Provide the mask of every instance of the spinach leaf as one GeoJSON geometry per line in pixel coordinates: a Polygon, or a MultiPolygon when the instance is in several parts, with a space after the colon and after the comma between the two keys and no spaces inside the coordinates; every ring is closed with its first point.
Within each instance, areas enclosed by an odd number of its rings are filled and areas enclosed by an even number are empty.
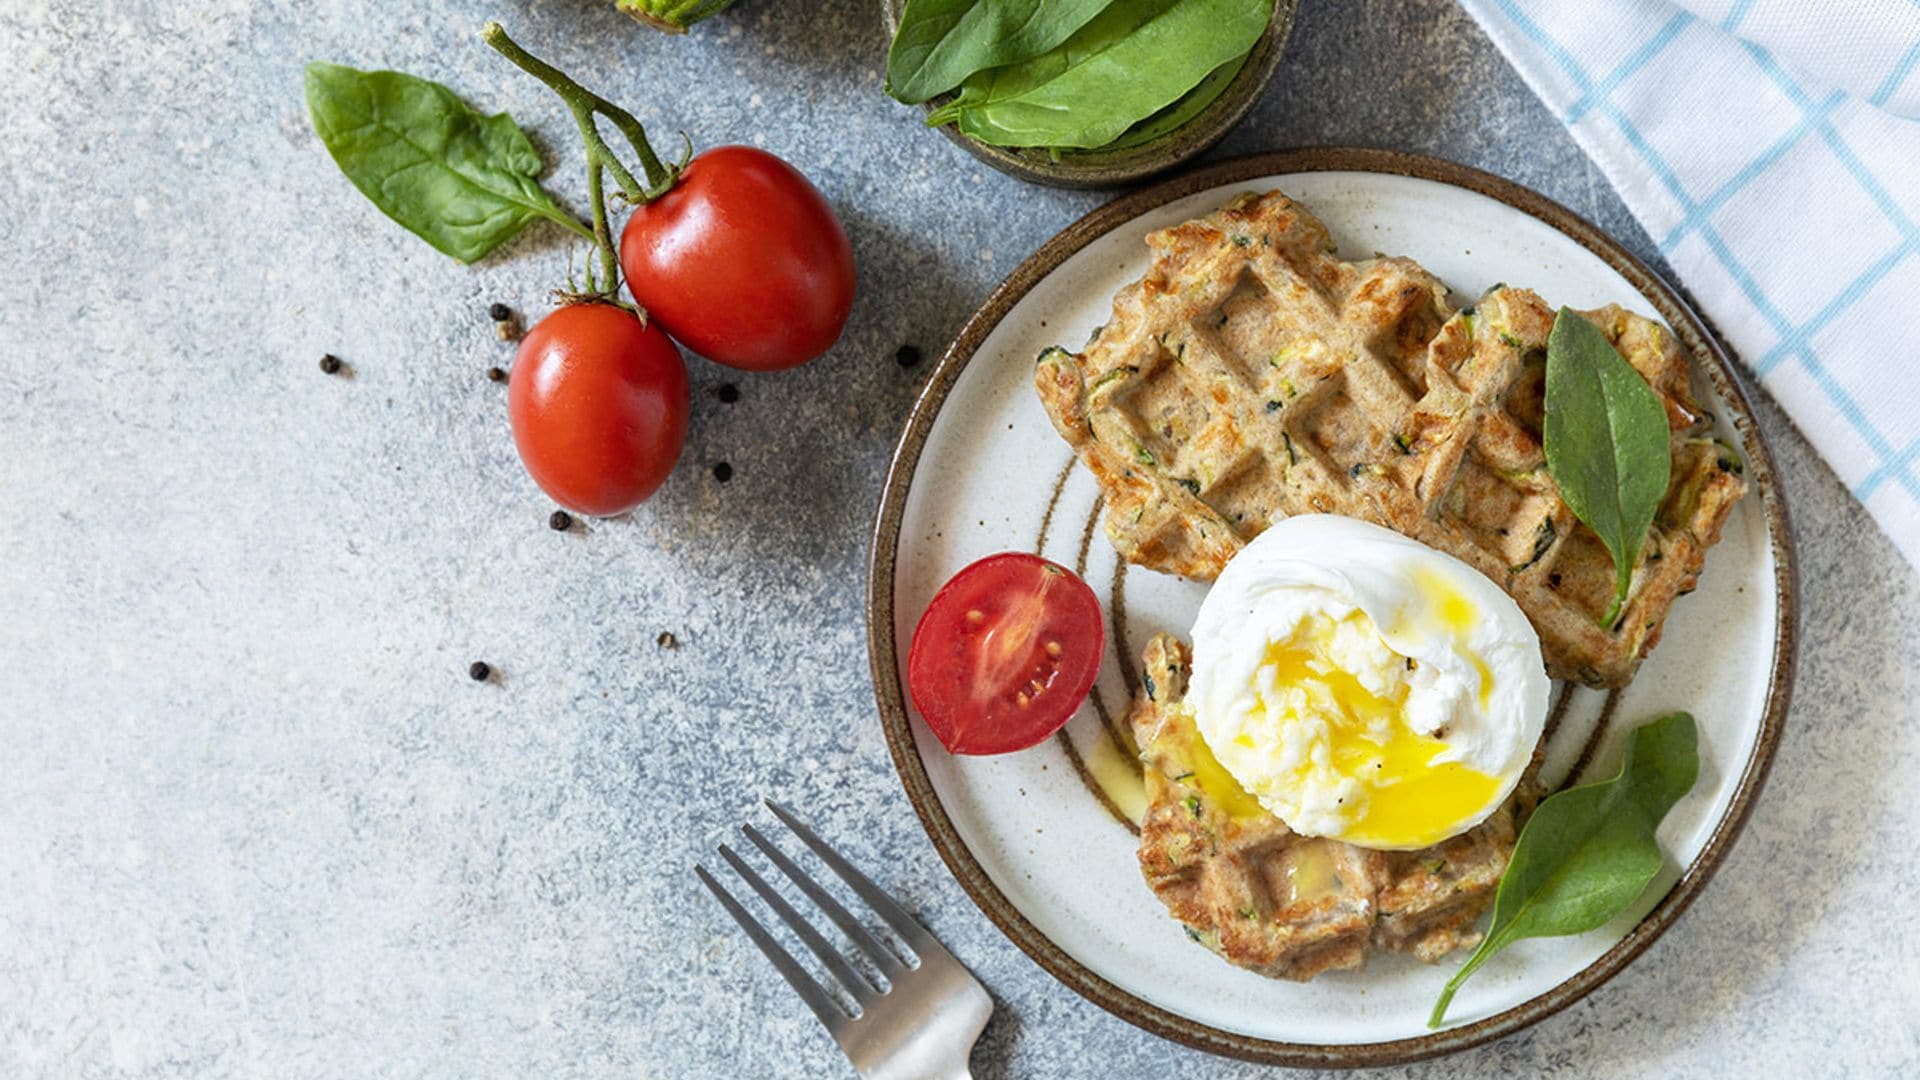
{"type": "Polygon", "coordinates": [[[1619,354],[1599,328],[1564,306],[1558,313],[1548,340],[1543,443],[1550,472],[1572,512],[1598,536],[1612,556],[1616,573],[1615,597],[1602,622],[1611,628],[1628,594],[1633,571],[1652,521],[1667,491],[1671,469],[1670,435],[1664,407],[1648,382],[1619,354]]]}
{"type": "Polygon", "coordinates": [[[1629,733],[1620,772],[1614,779],[1564,790],[1544,800],[1526,823],[1495,895],[1491,926],[1477,950],[1446,985],[1430,1017],[1429,1027],[1438,1028],[1458,987],[1493,955],[1523,938],[1572,935],[1599,928],[1635,901],[1659,870],[1664,859],[1656,841],[1656,828],[1672,806],[1692,788],[1698,773],[1696,725],[1690,714],[1676,711],[1629,733]]]}
{"type": "Polygon", "coordinates": [[[1248,53],[1269,24],[1273,0],[1114,0],[1113,4],[1054,49],[1022,63],[978,73],[967,80],[957,98],[929,116],[928,124],[954,122],[962,133],[992,145],[1093,148],[1115,140],[1132,125],[1179,99],[1222,64],[1248,53]]]}
{"type": "Polygon", "coordinates": [[[888,56],[887,77],[888,92],[902,102],[917,104],[958,86],[968,77],[986,69],[1017,63],[1052,49],[1110,4],[1113,0],[907,0],[888,56]]]}
{"type": "Polygon", "coordinates": [[[1248,57],[1244,54],[1215,69],[1199,84],[1172,104],[1136,123],[1114,141],[1097,148],[1102,151],[1116,151],[1144,145],[1188,124],[1220,97],[1245,64],[1248,57]]]}
{"type": "Polygon", "coordinates": [[[306,68],[306,95],[314,127],[332,157],[351,182],[393,220],[460,262],[479,260],[537,218],[551,219],[592,240],[592,231],[555,203],[537,183],[544,164],[525,134],[506,113],[484,117],[439,84],[394,71],[365,71],[316,61],[306,68]]]}
{"type": "Polygon", "coordinates": [[[981,71],[967,78],[954,98],[929,114],[926,121],[929,127],[956,122],[965,111],[999,100],[1014,97],[1060,75],[1079,59],[1112,47],[1146,22],[1169,9],[1180,0],[1116,0],[1057,47],[1019,63],[981,71]]]}

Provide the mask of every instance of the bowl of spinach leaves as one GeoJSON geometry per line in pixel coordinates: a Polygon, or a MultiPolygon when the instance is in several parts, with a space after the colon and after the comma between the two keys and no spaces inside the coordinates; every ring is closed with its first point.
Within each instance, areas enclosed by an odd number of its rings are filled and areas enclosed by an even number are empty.
{"type": "Polygon", "coordinates": [[[880,0],[892,37],[887,66],[887,90],[897,101],[925,107],[926,120],[984,162],[1025,180],[1057,186],[1092,188],[1119,186],[1181,164],[1218,142],[1252,107],[1279,64],[1298,0],[880,0]]]}

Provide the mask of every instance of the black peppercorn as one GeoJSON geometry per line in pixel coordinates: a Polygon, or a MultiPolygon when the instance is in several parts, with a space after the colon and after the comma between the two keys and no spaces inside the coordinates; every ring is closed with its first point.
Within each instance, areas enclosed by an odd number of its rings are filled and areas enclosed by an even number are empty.
{"type": "Polygon", "coordinates": [[[662,648],[671,649],[677,649],[680,643],[675,635],[671,632],[663,631],[658,636],[656,640],[658,646],[662,648]]]}
{"type": "Polygon", "coordinates": [[[344,363],[336,356],[330,353],[323,355],[319,362],[320,371],[329,375],[338,374],[342,369],[344,363]]]}
{"type": "Polygon", "coordinates": [[[737,402],[741,396],[738,387],[731,383],[725,383],[717,388],[716,394],[721,403],[730,404],[737,402]]]}
{"type": "Polygon", "coordinates": [[[726,462],[720,462],[713,466],[713,475],[718,482],[724,483],[728,482],[732,478],[733,472],[732,466],[726,462]]]}
{"type": "Polygon", "coordinates": [[[490,665],[483,661],[475,661],[469,666],[468,673],[471,679],[477,682],[484,682],[490,679],[492,672],[490,665]]]}
{"type": "Polygon", "coordinates": [[[512,316],[512,310],[503,303],[496,302],[491,304],[488,310],[489,317],[497,322],[509,320],[512,316]]]}
{"type": "Polygon", "coordinates": [[[507,381],[508,377],[508,373],[503,369],[497,366],[487,368],[486,376],[489,380],[498,383],[507,381]]]}
{"type": "Polygon", "coordinates": [[[561,510],[556,510],[549,516],[548,523],[552,530],[564,532],[570,530],[574,523],[574,519],[568,512],[561,510]]]}
{"type": "Polygon", "coordinates": [[[895,354],[896,361],[902,368],[912,368],[921,362],[922,358],[921,352],[917,347],[910,344],[899,346],[895,354]]]}

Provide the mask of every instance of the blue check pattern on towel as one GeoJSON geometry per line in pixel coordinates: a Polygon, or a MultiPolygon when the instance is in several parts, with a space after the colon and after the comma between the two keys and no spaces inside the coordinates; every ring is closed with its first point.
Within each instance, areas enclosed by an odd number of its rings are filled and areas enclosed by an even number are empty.
{"type": "Polygon", "coordinates": [[[1919,0],[1623,0],[1461,0],[1602,169],[1721,334],[1916,567],[1920,565],[1920,201],[1920,119],[1920,51],[1919,0]]]}

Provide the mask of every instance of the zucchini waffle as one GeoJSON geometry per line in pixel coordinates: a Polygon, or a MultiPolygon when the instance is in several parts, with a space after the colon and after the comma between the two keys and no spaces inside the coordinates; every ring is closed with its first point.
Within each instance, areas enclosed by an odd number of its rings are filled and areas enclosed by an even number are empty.
{"type": "Polygon", "coordinates": [[[1142,686],[1129,719],[1141,752],[1149,806],[1142,825],[1139,861],[1148,884],[1193,938],[1234,964],[1273,977],[1307,981],[1324,970],[1360,968],[1369,949],[1410,953],[1428,962],[1480,941],[1473,925],[1492,898],[1512,850],[1518,822],[1534,801],[1532,777],[1524,778],[1514,797],[1475,828],[1432,847],[1416,851],[1379,851],[1294,833],[1241,789],[1209,753],[1183,703],[1191,661],[1187,645],[1163,633],[1145,649],[1142,686]]]}
{"type": "Polygon", "coordinates": [[[1325,226],[1282,192],[1240,196],[1219,211],[1151,235],[1149,273],[1116,295],[1112,318],[1078,355],[1051,348],[1038,358],[1035,387],[1057,430],[1096,477],[1105,497],[1107,534],[1124,559],[1150,568],[1208,581],[1271,520],[1303,512],[1341,513],[1395,529],[1475,566],[1512,595],[1540,634],[1549,675],[1598,687],[1622,687],[1657,640],[1674,598],[1694,588],[1704,556],[1745,487],[1739,455],[1711,436],[1711,419],[1692,399],[1686,358],[1670,330],[1615,306],[1583,312],[1653,386],[1668,414],[1673,454],[1672,482],[1636,565],[1629,599],[1612,625],[1601,624],[1614,592],[1611,558],[1597,537],[1575,519],[1548,473],[1541,441],[1546,343],[1555,311],[1531,291],[1497,286],[1470,308],[1454,310],[1445,284],[1405,257],[1342,262],[1325,226]]]}

